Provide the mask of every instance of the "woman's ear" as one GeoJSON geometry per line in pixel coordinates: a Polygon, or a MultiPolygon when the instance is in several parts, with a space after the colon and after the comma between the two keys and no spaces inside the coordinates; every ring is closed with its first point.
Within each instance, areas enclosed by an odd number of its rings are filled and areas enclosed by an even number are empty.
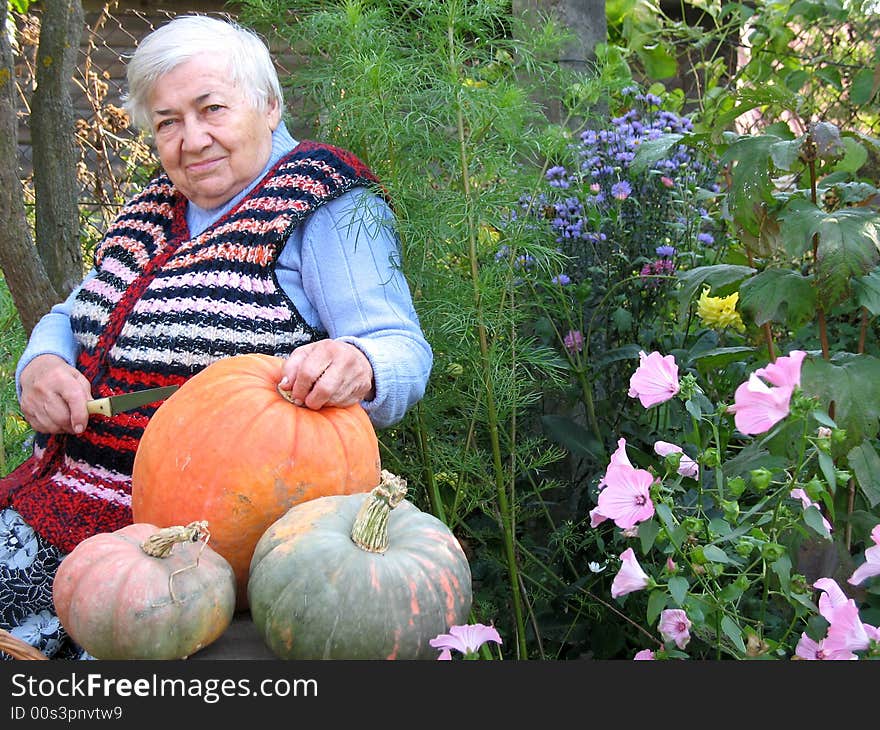
{"type": "Polygon", "coordinates": [[[274,132],[281,120],[281,106],[277,99],[270,99],[267,111],[267,118],[270,129],[274,132]]]}

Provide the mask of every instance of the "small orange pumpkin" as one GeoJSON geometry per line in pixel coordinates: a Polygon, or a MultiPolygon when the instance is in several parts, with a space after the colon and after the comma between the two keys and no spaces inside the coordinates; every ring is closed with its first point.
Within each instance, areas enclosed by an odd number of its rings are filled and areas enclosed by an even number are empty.
{"type": "Polygon", "coordinates": [[[278,390],[283,360],[263,354],[245,354],[218,360],[186,381],[154,414],[144,432],[134,459],[132,482],[133,521],[168,526],[204,519],[211,525],[211,546],[231,563],[238,583],[238,608],[246,608],[248,571],[254,547],[265,530],[295,504],[327,495],[349,494],[371,490],[380,481],[380,460],[376,432],[360,404],[345,408],[327,407],[317,411],[290,403],[278,390]]]}
{"type": "Polygon", "coordinates": [[[207,523],[199,523],[162,529],[150,524],[136,523],[112,532],[95,534],[81,542],[61,561],[53,582],[53,601],[61,624],[73,640],[98,659],[184,659],[219,638],[229,626],[234,614],[236,590],[234,575],[230,564],[207,545],[207,523]]]}

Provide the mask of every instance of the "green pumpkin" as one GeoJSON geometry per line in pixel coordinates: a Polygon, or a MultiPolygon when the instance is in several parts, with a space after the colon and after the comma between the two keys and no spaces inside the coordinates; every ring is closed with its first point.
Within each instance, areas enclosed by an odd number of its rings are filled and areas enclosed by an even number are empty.
{"type": "Polygon", "coordinates": [[[268,648],[281,659],[436,659],[439,653],[427,642],[453,625],[467,623],[472,601],[471,574],[468,561],[457,539],[444,523],[405,500],[406,482],[383,470],[382,483],[368,494],[326,496],[295,505],[266,531],[256,545],[249,572],[248,598],[252,619],[268,648]]]}

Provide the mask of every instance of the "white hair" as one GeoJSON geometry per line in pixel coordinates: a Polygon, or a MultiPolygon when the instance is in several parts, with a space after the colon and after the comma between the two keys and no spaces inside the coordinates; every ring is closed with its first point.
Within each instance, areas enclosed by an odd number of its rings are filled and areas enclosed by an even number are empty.
{"type": "Polygon", "coordinates": [[[277,73],[267,46],[257,34],[233,22],[203,15],[179,16],[148,34],[138,45],[128,63],[126,72],[128,91],[124,98],[124,105],[134,126],[150,134],[152,130],[149,102],[154,85],[159,78],[183,63],[203,53],[220,54],[228,58],[230,76],[233,82],[242,89],[250,103],[258,110],[267,110],[275,101],[281,110],[283,106],[283,97],[277,73]]]}

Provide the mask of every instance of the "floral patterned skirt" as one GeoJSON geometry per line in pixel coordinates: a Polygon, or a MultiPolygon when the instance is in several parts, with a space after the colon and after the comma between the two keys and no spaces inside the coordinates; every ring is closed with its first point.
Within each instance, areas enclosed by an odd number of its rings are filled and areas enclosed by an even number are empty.
{"type": "MultiPolygon", "coordinates": [[[[54,610],[52,584],[56,571],[64,555],[56,548],[42,539],[13,508],[0,509],[0,627],[8,631],[14,636],[35,647],[51,659],[88,659],[93,658],[67,636],[54,610]]],[[[0,659],[12,660],[10,655],[0,651],[0,659]]]]}

